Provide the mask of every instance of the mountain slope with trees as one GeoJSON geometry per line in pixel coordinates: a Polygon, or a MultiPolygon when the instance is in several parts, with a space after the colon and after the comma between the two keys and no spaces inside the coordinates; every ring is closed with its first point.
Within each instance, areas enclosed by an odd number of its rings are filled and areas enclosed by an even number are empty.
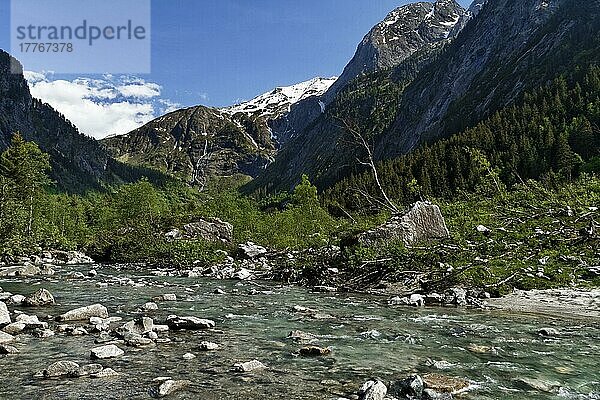
{"type": "Polygon", "coordinates": [[[248,191],[267,192],[290,189],[304,173],[322,190],[350,175],[364,170],[356,157],[362,150],[351,138],[346,125],[356,126],[371,145],[377,161],[391,159],[418,149],[422,145],[447,137],[475,124],[505,106],[520,100],[524,91],[532,90],[579,66],[584,68],[599,62],[600,5],[596,2],[524,0],[498,0],[487,2],[476,16],[469,21],[455,39],[437,50],[414,55],[390,71],[383,71],[358,78],[365,90],[357,91],[350,86],[338,95],[336,101],[323,115],[283,149],[266,171],[247,187],[248,191]],[[420,55],[419,67],[407,76],[407,62],[413,65],[420,55]],[[377,120],[376,125],[366,121],[377,120]]]}
{"type": "Polygon", "coordinates": [[[0,151],[6,149],[9,145],[13,134],[18,131],[26,140],[35,142],[41,149],[49,155],[49,162],[52,167],[51,178],[56,181],[61,190],[72,192],[80,192],[90,189],[101,189],[113,185],[135,181],[145,176],[156,182],[162,181],[167,177],[150,170],[136,168],[117,162],[109,154],[97,141],[80,133],[74,125],[51,107],[37,99],[32,98],[26,81],[21,73],[11,73],[11,64],[17,65],[22,70],[20,63],[5,52],[0,49],[0,151]]]}

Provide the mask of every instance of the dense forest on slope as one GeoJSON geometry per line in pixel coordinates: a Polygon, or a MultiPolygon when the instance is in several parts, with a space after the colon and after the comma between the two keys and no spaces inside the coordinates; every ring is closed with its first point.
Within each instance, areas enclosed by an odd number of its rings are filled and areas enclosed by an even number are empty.
{"type": "MultiPolygon", "coordinates": [[[[410,154],[397,159],[380,163],[379,169],[386,192],[401,203],[408,203],[418,197],[452,197],[461,192],[471,192],[482,189],[502,192],[505,187],[531,179],[542,179],[557,175],[569,179],[583,172],[592,172],[600,170],[600,67],[591,67],[584,70],[578,69],[570,78],[560,77],[549,84],[524,95],[520,104],[507,107],[475,126],[451,137],[421,148],[410,154]]],[[[360,192],[368,192],[374,197],[378,196],[371,171],[346,178],[325,193],[325,197],[328,202],[353,210],[362,209],[369,206],[367,199],[360,192]]]]}

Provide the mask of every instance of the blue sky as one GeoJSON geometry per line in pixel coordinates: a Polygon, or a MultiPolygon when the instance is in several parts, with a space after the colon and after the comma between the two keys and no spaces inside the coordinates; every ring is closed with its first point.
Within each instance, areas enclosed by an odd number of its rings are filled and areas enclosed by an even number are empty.
{"type": "MultiPolygon", "coordinates": [[[[138,75],[139,81],[159,86],[160,98],[165,99],[165,103],[186,106],[201,104],[212,106],[227,106],[242,100],[247,100],[274,87],[292,84],[318,76],[328,77],[340,74],[364,35],[391,10],[409,2],[404,0],[152,0],[152,74],[138,75]]],[[[0,48],[9,50],[9,0],[0,0],[0,48]]],[[[72,81],[82,76],[70,75],[54,75],[46,79],[72,81]]],[[[471,1],[460,1],[464,7],[471,1]]]]}

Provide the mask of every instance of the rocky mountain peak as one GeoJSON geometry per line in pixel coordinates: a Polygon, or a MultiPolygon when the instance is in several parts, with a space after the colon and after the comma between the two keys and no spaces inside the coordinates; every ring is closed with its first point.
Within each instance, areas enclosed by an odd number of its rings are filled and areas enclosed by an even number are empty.
{"type": "Polygon", "coordinates": [[[459,32],[454,29],[466,12],[455,0],[439,0],[435,2],[421,2],[404,5],[392,11],[365,36],[359,45],[354,57],[346,67],[340,77],[327,93],[326,100],[330,101],[349,82],[360,75],[387,68],[395,67],[412,55],[425,47],[434,45],[452,38],[459,32]]]}

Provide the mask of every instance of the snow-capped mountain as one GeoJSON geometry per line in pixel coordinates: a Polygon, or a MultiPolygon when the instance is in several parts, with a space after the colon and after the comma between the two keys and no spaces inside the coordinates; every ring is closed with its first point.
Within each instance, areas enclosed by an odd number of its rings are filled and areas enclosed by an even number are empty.
{"type": "Polygon", "coordinates": [[[251,117],[265,117],[269,119],[275,119],[290,111],[291,106],[303,100],[313,96],[320,96],[326,92],[336,80],[338,77],[326,78],[317,77],[310,80],[286,87],[279,87],[271,91],[258,96],[251,100],[240,104],[224,108],[221,110],[233,115],[239,113],[243,113],[251,117]]]}

